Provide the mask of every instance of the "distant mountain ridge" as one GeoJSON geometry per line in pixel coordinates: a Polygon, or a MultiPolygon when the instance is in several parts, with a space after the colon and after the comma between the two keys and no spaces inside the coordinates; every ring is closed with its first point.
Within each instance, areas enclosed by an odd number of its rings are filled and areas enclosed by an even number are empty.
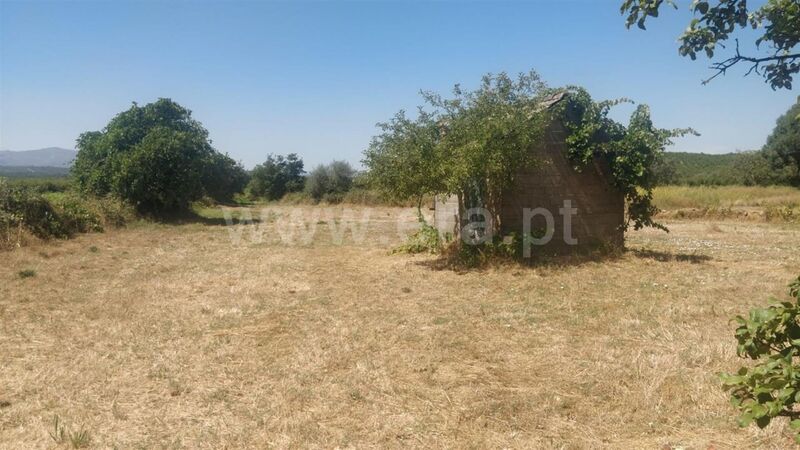
{"type": "Polygon", "coordinates": [[[4,150],[0,151],[0,167],[52,167],[69,168],[78,153],[74,150],[67,149],[56,147],[51,147],[36,150],[16,151],[4,150]]]}

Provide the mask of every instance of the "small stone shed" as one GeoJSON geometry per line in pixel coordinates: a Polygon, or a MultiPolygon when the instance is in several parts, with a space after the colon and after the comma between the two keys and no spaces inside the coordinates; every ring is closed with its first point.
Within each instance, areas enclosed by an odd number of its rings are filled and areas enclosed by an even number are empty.
{"type": "MultiPolygon", "coordinates": [[[[517,174],[515,187],[503,195],[502,207],[499,213],[499,234],[505,236],[515,232],[519,237],[523,235],[524,209],[544,208],[553,215],[553,234],[549,242],[532,246],[532,254],[552,255],[580,253],[606,247],[621,247],[624,243],[624,216],[625,204],[623,194],[611,184],[609,165],[599,158],[578,171],[568,159],[566,143],[566,129],[560,121],[555,121],[546,128],[545,140],[531,149],[537,164],[532,168],[520,168],[517,174]],[[560,212],[566,201],[570,201],[573,210],[567,219],[560,212]],[[565,236],[565,219],[571,223],[571,236],[565,236]]],[[[463,225],[457,196],[443,197],[437,196],[434,201],[434,225],[442,233],[449,233],[457,238],[463,225]]],[[[541,214],[530,216],[531,230],[544,230],[547,226],[547,219],[541,214]]],[[[568,93],[559,93],[543,103],[543,108],[550,108],[567,97],[568,93]]]]}

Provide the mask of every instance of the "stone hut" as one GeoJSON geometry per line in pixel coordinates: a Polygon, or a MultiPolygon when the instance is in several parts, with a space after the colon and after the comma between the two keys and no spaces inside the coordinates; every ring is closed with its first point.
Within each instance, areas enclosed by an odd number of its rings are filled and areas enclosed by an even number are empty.
{"type": "MultiPolygon", "coordinates": [[[[561,121],[555,121],[547,127],[543,142],[531,149],[536,163],[533,168],[521,168],[517,174],[515,186],[503,195],[499,228],[500,237],[514,233],[518,236],[524,236],[527,222],[532,235],[540,239],[532,244],[532,253],[548,255],[579,253],[601,248],[620,247],[624,244],[624,216],[625,204],[623,194],[611,184],[609,167],[600,157],[578,171],[567,157],[566,131],[561,121]]],[[[442,233],[458,237],[464,223],[457,196],[437,197],[434,202],[434,225],[442,233]]],[[[562,100],[569,94],[559,93],[542,104],[548,109],[562,100]]]]}

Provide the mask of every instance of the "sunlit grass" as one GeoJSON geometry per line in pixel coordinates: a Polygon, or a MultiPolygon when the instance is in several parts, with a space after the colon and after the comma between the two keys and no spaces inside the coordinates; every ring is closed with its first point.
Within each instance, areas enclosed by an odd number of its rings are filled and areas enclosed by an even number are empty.
{"type": "Polygon", "coordinates": [[[785,206],[791,208],[800,207],[800,189],[786,186],[758,187],[754,186],[665,186],[656,188],[654,195],[654,202],[660,209],[669,210],[687,208],[721,208],[744,207],[766,207],[785,206]]]}

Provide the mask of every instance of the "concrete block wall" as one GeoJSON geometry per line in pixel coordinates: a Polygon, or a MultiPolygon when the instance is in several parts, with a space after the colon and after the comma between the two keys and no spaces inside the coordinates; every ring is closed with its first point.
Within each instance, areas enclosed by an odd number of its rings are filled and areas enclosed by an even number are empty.
{"type": "Polygon", "coordinates": [[[437,195],[434,199],[434,227],[438,229],[441,235],[449,234],[455,237],[459,235],[459,204],[457,196],[441,196],[437,195]]]}
{"type": "MultiPolygon", "coordinates": [[[[563,254],[583,251],[606,246],[619,247],[624,244],[624,196],[610,183],[610,170],[603,160],[596,159],[578,172],[568,158],[566,144],[563,139],[552,139],[532,150],[537,164],[532,168],[519,168],[515,188],[504,193],[502,209],[500,213],[500,231],[504,235],[514,232],[521,236],[523,232],[523,208],[545,208],[552,214],[554,221],[554,235],[549,243],[540,247],[533,246],[533,251],[548,254],[563,254]],[[571,236],[565,236],[564,222],[566,218],[560,212],[568,200],[577,211],[571,216],[571,236]],[[576,245],[569,245],[566,240],[571,237],[578,241],[576,245]]],[[[538,215],[532,219],[532,230],[544,229],[546,225],[545,217],[538,215]]],[[[563,131],[560,124],[553,124],[556,136],[563,131]]]]}

